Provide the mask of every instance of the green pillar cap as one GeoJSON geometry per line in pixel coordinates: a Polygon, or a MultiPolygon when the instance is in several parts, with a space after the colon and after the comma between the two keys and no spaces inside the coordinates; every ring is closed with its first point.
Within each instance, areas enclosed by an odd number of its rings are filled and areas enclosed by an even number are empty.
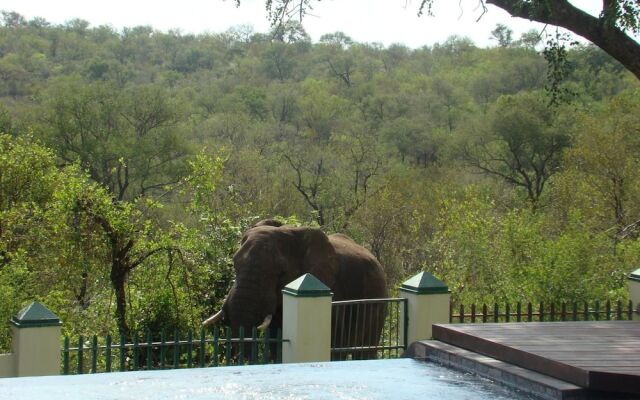
{"type": "Polygon", "coordinates": [[[283,293],[297,297],[315,297],[332,296],[332,294],[329,287],[328,287],[318,279],[310,273],[307,273],[286,285],[282,290],[283,293]]]}
{"type": "Polygon", "coordinates": [[[630,273],[628,278],[631,280],[640,282],[640,268],[630,273]]]}
{"type": "Polygon", "coordinates": [[[428,272],[421,272],[404,282],[401,286],[400,290],[402,291],[419,294],[443,294],[450,293],[447,286],[441,281],[428,272]]]}
{"type": "Polygon", "coordinates": [[[25,327],[39,327],[58,326],[62,325],[60,319],[42,304],[36,301],[35,301],[30,304],[18,312],[10,321],[14,326],[22,328],[25,327]]]}

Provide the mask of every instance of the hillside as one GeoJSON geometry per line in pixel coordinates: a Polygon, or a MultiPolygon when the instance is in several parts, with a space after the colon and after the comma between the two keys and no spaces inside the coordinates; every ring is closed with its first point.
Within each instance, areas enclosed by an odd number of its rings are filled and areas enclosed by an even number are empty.
{"type": "MultiPolygon", "coordinates": [[[[317,224],[328,232],[344,232],[371,250],[380,260],[393,287],[416,271],[429,270],[448,284],[458,301],[575,301],[625,298],[624,276],[639,265],[640,175],[640,86],[632,75],[594,46],[568,48],[568,69],[554,105],[546,89],[547,64],[532,35],[478,49],[469,38],[451,37],[446,42],[414,50],[406,47],[356,43],[340,32],[325,35],[319,43],[312,43],[301,26],[292,23],[280,32],[255,33],[245,28],[197,36],[138,27],[117,31],[75,20],[61,26],[5,12],[0,32],[0,130],[6,134],[0,140],[0,317],[6,320],[29,300],[41,299],[64,320],[67,331],[93,333],[195,326],[220,303],[233,276],[231,260],[244,228],[264,217],[277,217],[294,224],[317,224]]],[[[7,345],[7,334],[2,332],[0,347],[7,345]]]]}

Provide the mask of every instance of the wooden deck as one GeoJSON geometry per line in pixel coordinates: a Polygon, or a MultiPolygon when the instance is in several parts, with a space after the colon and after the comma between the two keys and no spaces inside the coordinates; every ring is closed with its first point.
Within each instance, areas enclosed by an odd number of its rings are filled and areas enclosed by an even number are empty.
{"type": "Polygon", "coordinates": [[[640,394],[640,322],[626,321],[607,321],[605,322],[560,322],[516,323],[456,324],[442,324],[434,325],[433,332],[434,339],[550,376],[592,390],[640,394]]]}

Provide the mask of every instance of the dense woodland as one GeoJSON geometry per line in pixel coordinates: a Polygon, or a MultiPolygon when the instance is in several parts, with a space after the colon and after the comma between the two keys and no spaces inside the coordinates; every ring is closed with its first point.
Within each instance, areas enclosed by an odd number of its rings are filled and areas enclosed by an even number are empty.
{"type": "MultiPolygon", "coordinates": [[[[30,300],[41,300],[63,319],[65,333],[110,333],[195,327],[219,305],[233,278],[232,258],[244,229],[263,217],[276,217],[293,224],[316,224],[327,232],[344,232],[371,250],[382,262],[392,288],[419,270],[428,270],[446,282],[457,301],[569,301],[626,299],[625,275],[640,264],[640,86],[637,78],[593,45],[578,45],[564,49],[567,60],[561,85],[550,92],[547,65],[537,31],[516,38],[503,26],[496,27],[494,48],[477,48],[469,38],[457,37],[421,49],[356,42],[338,31],[313,44],[300,24],[289,23],[269,33],[256,33],[244,25],[223,33],[191,35],[139,26],[120,31],[74,19],[62,26],[4,11],[0,31],[0,163],[0,320],[5,321],[30,300]]],[[[8,347],[8,326],[0,324],[0,349],[8,347]]]]}

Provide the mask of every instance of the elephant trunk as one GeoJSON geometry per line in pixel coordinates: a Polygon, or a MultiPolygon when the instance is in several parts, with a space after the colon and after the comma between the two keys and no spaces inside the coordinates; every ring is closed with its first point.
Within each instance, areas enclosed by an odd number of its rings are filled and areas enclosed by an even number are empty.
{"type": "Polygon", "coordinates": [[[225,304],[227,313],[225,315],[227,320],[233,331],[238,330],[241,326],[247,329],[251,329],[256,326],[258,330],[267,330],[276,311],[277,301],[276,297],[270,295],[271,290],[266,293],[259,282],[252,283],[246,282],[240,279],[236,281],[236,285],[231,290],[225,304]]]}

